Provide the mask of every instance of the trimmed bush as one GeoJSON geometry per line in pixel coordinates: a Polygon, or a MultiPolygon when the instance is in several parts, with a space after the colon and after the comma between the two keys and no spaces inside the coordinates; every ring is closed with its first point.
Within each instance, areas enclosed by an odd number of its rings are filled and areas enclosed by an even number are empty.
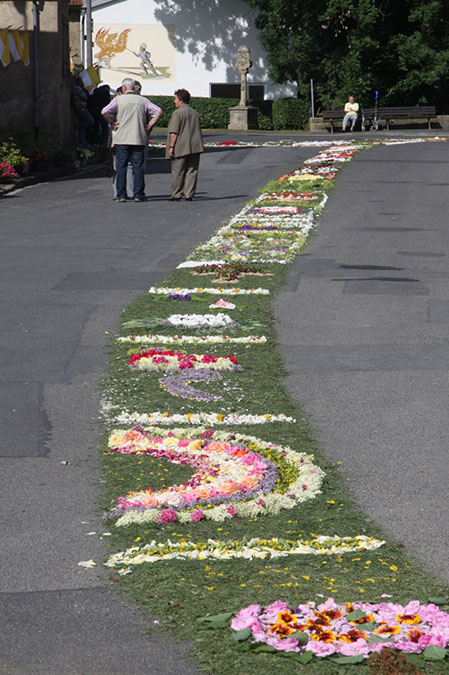
{"type": "Polygon", "coordinates": [[[310,115],[309,104],[306,99],[277,99],[273,102],[272,111],[273,125],[275,130],[281,130],[285,129],[294,130],[300,130],[306,128],[310,115]]]}
{"type": "MultiPolygon", "coordinates": [[[[191,107],[197,110],[201,117],[201,124],[204,129],[227,129],[229,121],[229,108],[238,105],[239,99],[195,97],[191,97],[191,107]]],[[[256,106],[259,110],[258,120],[260,129],[267,130],[273,129],[272,116],[272,101],[250,101],[250,105],[256,106]]],[[[167,128],[171,114],[174,110],[173,96],[150,96],[151,101],[162,108],[163,112],[159,125],[167,128]]]]}

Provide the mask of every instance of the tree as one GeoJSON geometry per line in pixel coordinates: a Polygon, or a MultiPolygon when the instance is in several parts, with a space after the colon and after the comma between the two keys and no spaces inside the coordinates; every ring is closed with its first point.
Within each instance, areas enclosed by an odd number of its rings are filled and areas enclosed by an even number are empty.
{"type": "Polygon", "coordinates": [[[278,82],[296,81],[299,96],[307,96],[311,77],[314,81],[318,103],[324,107],[342,106],[350,93],[365,106],[373,104],[375,89],[380,92],[380,105],[434,104],[449,108],[449,94],[447,76],[449,69],[449,3],[445,0],[248,0],[248,4],[259,9],[256,25],[260,32],[260,40],[268,55],[271,76],[278,82]]]}

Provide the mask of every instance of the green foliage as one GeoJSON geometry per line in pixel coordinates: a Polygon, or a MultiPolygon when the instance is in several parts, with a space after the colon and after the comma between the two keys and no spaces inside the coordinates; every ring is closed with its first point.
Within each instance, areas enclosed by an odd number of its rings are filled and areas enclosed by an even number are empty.
{"type": "Polygon", "coordinates": [[[278,99],[273,102],[273,125],[275,130],[284,130],[282,129],[297,130],[304,129],[308,122],[310,115],[309,102],[305,99],[278,99]]]}
{"type": "MultiPolygon", "coordinates": [[[[198,111],[201,117],[201,122],[203,129],[226,129],[229,122],[229,108],[238,105],[239,99],[197,97],[192,97],[190,104],[192,108],[198,111]]],[[[249,103],[259,109],[259,113],[258,117],[260,129],[269,130],[273,129],[272,118],[272,101],[250,101],[249,103]]],[[[151,96],[151,101],[163,109],[163,114],[159,122],[159,126],[167,127],[172,113],[175,109],[173,101],[173,96],[151,96]]]]}
{"type": "Polygon", "coordinates": [[[16,171],[20,172],[24,169],[25,165],[28,160],[21,152],[19,148],[11,137],[8,140],[0,144],[0,162],[5,162],[15,169],[16,171]]]}
{"type": "Polygon", "coordinates": [[[350,93],[364,106],[373,105],[375,89],[379,91],[379,105],[401,105],[436,104],[441,110],[449,109],[449,86],[447,78],[449,67],[449,3],[444,0],[318,0],[248,0],[248,4],[259,9],[256,25],[260,31],[260,40],[268,54],[271,76],[278,82],[292,81],[297,83],[299,96],[309,96],[310,78],[314,79],[317,105],[323,108],[336,107],[340,109],[350,93]]]}

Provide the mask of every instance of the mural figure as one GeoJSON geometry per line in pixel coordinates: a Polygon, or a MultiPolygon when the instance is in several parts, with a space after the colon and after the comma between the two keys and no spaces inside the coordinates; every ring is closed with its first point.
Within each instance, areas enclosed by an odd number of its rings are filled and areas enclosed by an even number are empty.
{"type": "Polygon", "coordinates": [[[239,106],[244,107],[246,106],[248,97],[248,92],[247,77],[249,69],[252,67],[252,62],[250,58],[250,49],[245,45],[241,45],[238,50],[238,57],[236,63],[236,65],[241,75],[240,99],[239,106]]]}
{"type": "Polygon", "coordinates": [[[109,28],[100,28],[97,32],[95,38],[95,43],[101,50],[94,56],[100,60],[101,65],[107,68],[111,68],[111,57],[124,51],[127,47],[128,33],[132,30],[129,28],[123,30],[120,34],[114,33],[109,34],[109,28]]]}
{"type": "Polygon", "coordinates": [[[154,76],[159,76],[159,74],[154,67],[151,61],[151,53],[148,52],[146,48],[147,47],[146,43],[142,43],[139,48],[139,52],[133,52],[137,57],[141,59],[140,64],[144,75],[149,75],[147,67],[149,67],[154,76]]]}
{"type": "Polygon", "coordinates": [[[120,73],[135,78],[152,81],[158,79],[175,80],[176,52],[172,43],[175,35],[174,26],[158,24],[111,24],[95,26],[95,44],[98,51],[94,54],[102,70],[102,79],[114,82],[116,73],[120,73]],[[152,61],[150,51],[146,48],[149,43],[160,61],[152,61]],[[161,62],[167,65],[158,65],[161,62]]]}

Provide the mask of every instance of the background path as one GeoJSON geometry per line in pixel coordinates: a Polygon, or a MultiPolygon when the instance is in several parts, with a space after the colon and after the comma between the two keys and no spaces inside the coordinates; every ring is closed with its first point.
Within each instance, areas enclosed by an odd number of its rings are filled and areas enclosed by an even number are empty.
{"type": "Polygon", "coordinates": [[[449,267],[449,236],[448,217],[449,195],[449,146],[445,143],[380,147],[362,153],[342,171],[318,227],[318,234],[293,266],[288,285],[277,299],[278,332],[289,376],[286,384],[310,415],[320,446],[331,460],[343,462],[342,470],[355,497],[367,514],[385,526],[390,534],[414,553],[425,567],[449,582],[449,267]]]}
{"type": "Polygon", "coordinates": [[[139,294],[158,282],[192,250],[271,179],[293,169],[317,149],[216,149],[203,156],[200,172],[198,200],[191,204],[169,202],[169,162],[153,150],[146,190],[152,201],[142,204],[113,202],[111,182],[104,177],[104,171],[80,174],[68,180],[44,184],[11,193],[0,202],[0,313],[1,331],[0,398],[2,440],[0,450],[1,539],[0,558],[0,673],[34,673],[194,673],[194,667],[185,657],[186,647],[159,633],[149,638],[144,632],[153,622],[124,600],[105,579],[101,569],[85,570],[77,566],[81,559],[105,560],[107,550],[96,534],[104,531],[96,506],[100,476],[97,448],[101,433],[99,418],[99,382],[107,371],[107,346],[118,326],[121,310],[139,294]]]}

